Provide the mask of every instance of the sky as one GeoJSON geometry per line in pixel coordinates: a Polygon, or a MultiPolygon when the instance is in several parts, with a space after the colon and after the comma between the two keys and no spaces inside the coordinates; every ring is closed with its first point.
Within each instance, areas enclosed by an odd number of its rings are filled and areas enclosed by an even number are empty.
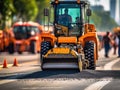
{"type": "Polygon", "coordinates": [[[97,5],[95,4],[99,5],[103,5],[104,6],[104,10],[109,11],[107,10],[111,10],[110,9],[109,5],[110,7],[109,2],[111,0],[89,0],[92,6],[93,5],[97,5]],[[100,2],[95,2],[95,1],[99,1],[100,2]]]}

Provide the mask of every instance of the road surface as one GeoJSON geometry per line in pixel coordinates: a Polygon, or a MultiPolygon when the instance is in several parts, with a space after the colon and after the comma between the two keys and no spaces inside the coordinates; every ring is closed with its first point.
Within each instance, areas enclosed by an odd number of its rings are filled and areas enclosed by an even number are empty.
{"type": "MultiPolygon", "coordinates": [[[[104,51],[103,50],[99,52],[99,58],[96,70],[84,70],[81,72],[80,72],[77,70],[55,70],[41,71],[39,60],[39,54],[33,55],[25,54],[22,56],[17,55],[17,57],[19,61],[19,66],[17,67],[13,67],[11,66],[7,68],[1,68],[0,71],[0,90],[120,90],[120,58],[117,58],[117,56],[112,55],[112,51],[111,50],[110,57],[111,58],[105,58],[103,57],[104,51]],[[25,58],[26,62],[23,62],[25,58]],[[21,58],[23,59],[20,59],[21,58]]],[[[16,57],[16,55],[8,55],[6,54],[5,56],[12,58],[16,57]]],[[[4,54],[0,56],[0,61],[2,57],[3,58],[4,58],[4,54]]],[[[8,60],[10,59],[8,58],[7,58],[8,60]]]]}

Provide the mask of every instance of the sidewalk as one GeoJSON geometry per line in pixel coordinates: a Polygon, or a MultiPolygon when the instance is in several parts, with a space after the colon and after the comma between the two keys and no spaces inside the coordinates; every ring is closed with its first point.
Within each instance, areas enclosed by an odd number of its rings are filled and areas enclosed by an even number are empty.
{"type": "MultiPolygon", "coordinates": [[[[115,57],[117,58],[118,54],[118,50],[116,50],[116,55],[113,55],[113,49],[112,47],[110,51],[109,52],[109,56],[108,54],[109,58],[114,58],[112,57],[116,58],[115,57]]],[[[104,55],[104,49],[103,49],[101,50],[100,50],[98,54],[99,54],[99,59],[104,58],[105,58],[104,55]]]]}
{"type": "Polygon", "coordinates": [[[103,48],[100,52],[99,50],[99,56],[98,61],[96,66],[96,70],[104,70],[104,66],[108,63],[113,62],[115,62],[113,61],[120,58],[117,58],[118,54],[117,55],[118,49],[115,56],[114,54],[113,56],[113,48],[112,48],[109,53],[109,58],[105,58],[104,55],[104,50],[103,48]]]}
{"type": "Polygon", "coordinates": [[[19,66],[13,66],[12,64],[8,64],[8,68],[4,68],[0,67],[0,76],[3,75],[11,74],[24,73],[31,71],[41,70],[40,65],[40,64],[37,60],[33,62],[28,62],[20,64],[17,65],[19,66]]]}

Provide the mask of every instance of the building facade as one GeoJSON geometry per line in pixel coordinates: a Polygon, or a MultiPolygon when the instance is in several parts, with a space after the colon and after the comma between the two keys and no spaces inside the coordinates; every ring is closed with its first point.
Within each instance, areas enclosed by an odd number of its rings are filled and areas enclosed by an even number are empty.
{"type": "Polygon", "coordinates": [[[110,0],[110,14],[113,19],[120,25],[120,0],[110,0]]]}

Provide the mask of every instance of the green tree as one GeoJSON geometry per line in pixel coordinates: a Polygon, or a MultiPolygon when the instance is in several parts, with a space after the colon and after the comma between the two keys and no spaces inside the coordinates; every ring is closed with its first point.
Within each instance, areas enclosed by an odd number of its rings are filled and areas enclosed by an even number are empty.
{"type": "Polygon", "coordinates": [[[37,5],[36,0],[14,0],[14,2],[13,3],[16,10],[15,14],[18,18],[22,18],[21,19],[26,21],[31,20],[33,21],[33,19],[34,21],[38,13],[38,9],[37,5]]]}
{"type": "Polygon", "coordinates": [[[0,0],[0,23],[1,27],[0,28],[3,29],[6,27],[9,27],[10,25],[11,18],[14,11],[13,0],[0,0]]]}
{"type": "Polygon", "coordinates": [[[114,28],[112,27],[116,27],[117,26],[117,22],[116,24],[115,20],[113,20],[110,16],[108,12],[102,11],[94,11],[92,16],[91,19],[94,23],[96,26],[98,31],[110,31],[114,28]]]}
{"type": "Polygon", "coordinates": [[[50,6],[50,0],[35,0],[37,1],[38,9],[39,7],[39,12],[36,18],[36,20],[42,24],[44,23],[44,8],[49,8],[50,6]]]}

